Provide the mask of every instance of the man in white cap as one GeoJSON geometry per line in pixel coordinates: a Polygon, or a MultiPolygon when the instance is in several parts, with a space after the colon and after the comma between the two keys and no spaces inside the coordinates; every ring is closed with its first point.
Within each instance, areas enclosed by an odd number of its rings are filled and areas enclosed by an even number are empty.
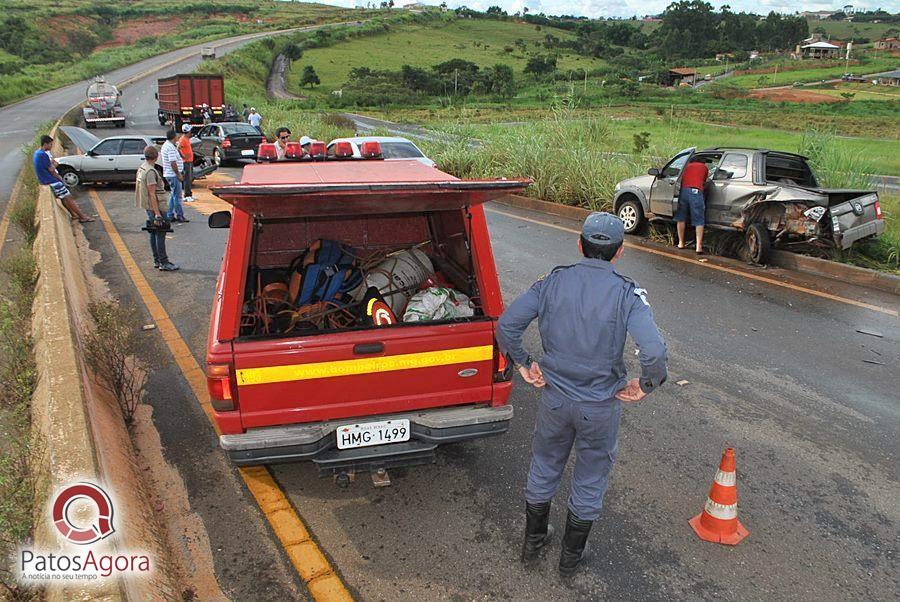
{"type": "Polygon", "coordinates": [[[302,149],[305,154],[309,154],[310,147],[312,140],[309,136],[304,135],[300,139],[300,144],[302,149]]]}
{"type": "Polygon", "coordinates": [[[251,107],[250,112],[248,116],[248,123],[255,128],[262,134],[261,125],[262,118],[260,114],[256,111],[255,107],[251,107]]]}
{"type": "Polygon", "coordinates": [[[193,202],[192,191],[192,172],[194,156],[191,144],[192,132],[192,128],[190,124],[186,123],[181,126],[182,133],[177,142],[177,147],[183,160],[183,180],[184,202],[193,202]]]}

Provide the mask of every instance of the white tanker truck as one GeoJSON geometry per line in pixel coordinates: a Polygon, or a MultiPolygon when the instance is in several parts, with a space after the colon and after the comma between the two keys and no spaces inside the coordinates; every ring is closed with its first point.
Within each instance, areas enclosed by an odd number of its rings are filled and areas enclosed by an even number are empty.
{"type": "Polygon", "coordinates": [[[118,127],[125,127],[126,114],[120,103],[121,93],[116,86],[107,83],[103,78],[99,78],[86,89],[86,103],[83,109],[83,117],[86,128],[101,127],[107,125],[118,127]]]}

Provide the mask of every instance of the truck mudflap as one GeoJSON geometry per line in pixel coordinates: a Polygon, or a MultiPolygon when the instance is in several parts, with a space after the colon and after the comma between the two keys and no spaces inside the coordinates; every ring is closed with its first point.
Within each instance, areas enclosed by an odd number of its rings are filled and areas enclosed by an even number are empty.
{"type": "Polygon", "coordinates": [[[316,423],[257,428],[241,434],[220,435],[220,445],[235,465],[253,465],[297,461],[312,461],[318,465],[320,476],[351,470],[361,471],[429,463],[434,461],[434,452],[439,445],[464,441],[505,433],[513,416],[513,407],[508,405],[494,407],[478,405],[457,407],[357,418],[342,419],[316,423]],[[338,450],[336,431],[340,426],[403,419],[410,421],[410,439],[406,442],[338,450]]]}

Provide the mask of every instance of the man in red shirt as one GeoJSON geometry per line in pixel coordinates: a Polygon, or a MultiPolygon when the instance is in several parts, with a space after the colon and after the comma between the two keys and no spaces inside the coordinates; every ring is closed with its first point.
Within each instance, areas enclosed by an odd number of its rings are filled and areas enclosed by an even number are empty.
{"type": "Polygon", "coordinates": [[[682,176],[678,207],[674,218],[676,222],[678,238],[678,248],[685,249],[685,241],[686,221],[689,215],[696,232],[696,253],[699,255],[703,254],[703,247],[702,243],[705,220],[705,203],[704,188],[708,175],[708,169],[705,163],[698,160],[692,160],[685,166],[682,176]]]}
{"type": "Polygon", "coordinates": [[[191,124],[186,123],[182,125],[182,134],[178,141],[177,146],[184,162],[183,179],[184,202],[193,202],[192,189],[192,185],[193,177],[192,172],[194,156],[191,144],[192,132],[191,124]]]}

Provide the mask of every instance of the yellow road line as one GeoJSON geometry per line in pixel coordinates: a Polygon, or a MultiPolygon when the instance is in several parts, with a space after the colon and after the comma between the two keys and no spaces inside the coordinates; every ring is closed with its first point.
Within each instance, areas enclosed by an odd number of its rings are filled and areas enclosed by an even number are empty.
{"type": "MultiPolygon", "coordinates": [[[[336,573],[323,552],[311,537],[305,525],[271,475],[265,467],[242,467],[239,472],[311,595],[317,601],[341,601],[353,599],[342,580],[336,573]]],[[[214,420],[204,373],[138,266],[112,221],[96,191],[92,189],[89,193],[103,225],[135,286],[154,321],[163,339],[217,434],[219,430],[214,420]]]]}
{"type": "Polygon", "coordinates": [[[237,371],[237,380],[239,385],[254,385],[305,380],[422,368],[489,360],[493,358],[493,345],[374,357],[313,363],[241,369],[237,371]]]}
{"type": "MultiPolygon", "coordinates": [[[[786,282],[760,275],[708,262],[700,263],[695,259],[672,253],[639,245],[626,241],[625,246],[629,248],[706,268],[765,283],[795,291],[897,317],[900,313],[896,310],[848,298],[786,282]]],[[[555,229],[580,235],[580,230],[525,217],[511,213],[485,208],[487,212],[505,216],[514,219],[555,229]]]]}

